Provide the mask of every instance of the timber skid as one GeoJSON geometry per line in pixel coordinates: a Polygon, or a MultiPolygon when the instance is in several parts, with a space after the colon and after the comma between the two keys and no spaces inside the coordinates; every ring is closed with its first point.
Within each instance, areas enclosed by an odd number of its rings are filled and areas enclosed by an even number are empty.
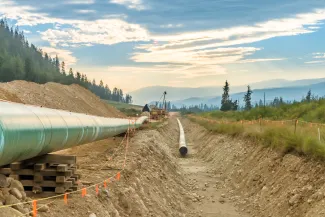
{"type": "Polygon", "coordinates": [[[53,154],[47,154],[45,155],[22,161],[13,163],[0,167],[0,174],[10,177],[21,182],[27,195],[30,196],[46,197],[64,193],[74,191],[78,189],[78,181],[80,176],[76,174],[76,156],[61,155],[53,154]]]}

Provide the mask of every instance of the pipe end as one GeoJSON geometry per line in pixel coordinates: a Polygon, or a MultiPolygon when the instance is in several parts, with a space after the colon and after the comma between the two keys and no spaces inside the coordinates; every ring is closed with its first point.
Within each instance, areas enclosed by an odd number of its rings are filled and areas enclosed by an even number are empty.
{"type": "Polygon", "coordinates": [[[187,147],[183,147],[185,146],[181,147],[180,147],[179,151],[182,156],[185,156],[188,152],[188,151],[187,147]]]}

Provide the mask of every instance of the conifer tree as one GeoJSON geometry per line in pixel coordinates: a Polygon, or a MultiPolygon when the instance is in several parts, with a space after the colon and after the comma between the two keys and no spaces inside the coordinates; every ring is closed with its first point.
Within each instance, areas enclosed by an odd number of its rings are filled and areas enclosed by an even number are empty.
{"type": "Polygon", "coordinates": [[[251,100],[251,96],[253,92],[252,91],[249,85],[247,87],[247,91],[244,97],[245,107],[244,106],[245,110],[250,110],[252,107],[251,100]]]}

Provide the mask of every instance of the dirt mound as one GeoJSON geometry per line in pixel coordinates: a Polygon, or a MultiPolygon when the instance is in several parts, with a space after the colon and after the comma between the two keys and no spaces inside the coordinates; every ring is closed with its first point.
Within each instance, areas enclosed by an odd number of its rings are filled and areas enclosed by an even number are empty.
{"type": "MultiPolygon", "coordinates": [[[[49,205],[50,211],[46,213],[41,213],[41,217],[61,216],[89,216],[92,212],[97,217],[131,217],[140,216],[145,217],[154,216],[161,217],[170,216],[185,217],[185,213],[189,213],[189,200],[186,185],[183,181],[183,175],[175,160],[169,148],[170,144],[166,140],[157,130],[145,130],[137,132],[135,136],[130,140],[128,154],[127,165],[122,174],[120,182],[109,183],[107,192],[100,185],[100,195],[96,196],[95,189],[89,190],[85,198],[81,198],[81,194],[72,195],[67,206],[61,200],[49,205]]],[[[125,146],[120,144],[121,138],[117,138],[116,140],[110,139],[82,146],[69,150],[69,154],[74,154],[78,156],[78,171],[81,175],[81,182],[91,184],[96,183],[112,175],[122,168],[124,157],[125,146]],[[112,160],[107,160],[113,156],[112,160]]]]}
{"type": "Polygon", "coordinates": [[[202,127],[185,119],[185,133],[198,150],[198,155],[206,162],[212,166],[210,170],[210,175],[216,179],[217,187],[225,190],[227,199],[235,203],[243,211],[252,216],[293,217],[317,217],[324,216],[325,210],[324,201],[325,195],[325,180],[324,176],[325,168],[325,163],[320,161],[313,160],[306,157],[293,154],[286,154],[285,156],[269,148],[265,148],[257,144],[252,144],[248,141],[237,139],[222,135],[213,135],[202,127]]]}
{"type": "Polygon", "coordinates": [[[98,97],[86,89],[80,86],[75,84],[71,85],[64,85],[56,83],[37,84],[35,83],[23,81],[14,81],[7,83],[0,83],[0,99],[34,105],[46,107],[56,109],[62,109],[68,111],[108,117],[125,117],[125,115],[113,107],[107,104],[102,102],[99,97],[98,97]]]}

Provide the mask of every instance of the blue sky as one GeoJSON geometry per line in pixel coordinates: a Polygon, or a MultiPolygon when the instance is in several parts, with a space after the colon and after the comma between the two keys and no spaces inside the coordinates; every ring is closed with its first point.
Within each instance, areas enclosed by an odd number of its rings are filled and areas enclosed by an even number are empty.
{"type": "Polygon", "coordinates": [[[324,27],[325,17],[325,1],[315,0],[171,0],[66,0],[59,1],[27,0],[0,0],[0,15],[8,18],[13,25],[19,25],[20,29],[24,30],[29,41],[37,45],[52,56],[56,54],[76,71],[86,73],[89,78],[101,79],[110,86],[115,86],[130,91],[146,86],[161,85],[194,87],[220,85],[227,79],[234,85],[242,85],[264,80],[279,78],[292,80],[310,78],[325,77],[325,31],[324,27]]]}

